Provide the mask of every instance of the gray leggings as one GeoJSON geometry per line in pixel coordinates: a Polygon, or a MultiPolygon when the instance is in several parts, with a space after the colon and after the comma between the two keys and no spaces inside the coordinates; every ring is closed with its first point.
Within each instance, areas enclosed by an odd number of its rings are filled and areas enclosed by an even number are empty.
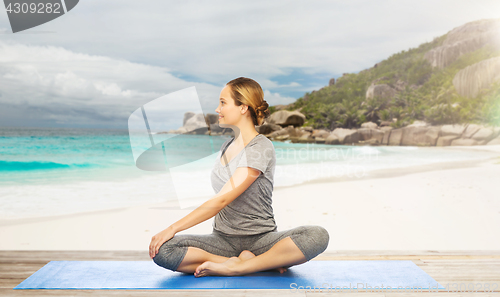
{"type": "Polygon", "coordinates": [[[161,245],[157,254],[153,259],[156,264],[169,270],[176,271],[183,259],[189,247],[196,247],[213,254],[228,257],[238,256],[244,250],[249,250],[257,256],[267,251],[283,238],[290,237],[292,240],[302,252],[308,261],[320,254],[327,248],[329,240],[329,235],[325,228],[320,226],[306,225],[283,231],[273,231],[255,235],[230,236],[215,230],[211,234],[197,235],[184,234],[175,236],[161,245]]]}

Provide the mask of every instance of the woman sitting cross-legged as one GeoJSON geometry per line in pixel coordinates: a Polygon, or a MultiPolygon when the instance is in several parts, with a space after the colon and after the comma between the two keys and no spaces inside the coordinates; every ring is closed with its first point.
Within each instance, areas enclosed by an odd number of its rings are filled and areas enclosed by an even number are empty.
{"type": "Polygon", "coordinates": [[[157,265],[173,271],[192,273],[197,277],[211,275],[222,275],[233,276],[268,270],[276,270],[282,273],[289,267],[307,262],[327,249],[330,234],[322,226],[306,225],[283,231],[278,231],[274,217],[272,205],[272,196],[276,158],[273,143],[266,137],[256,131],[255,126],[260,125],[269,114],[268,105],[264,98],[264,94],[259,84],[252,79],[241,77],[227,83],[220,93],[219,105],[216,110],[219,115],[219,126],[232,128],[236,135],[225,142],[221,148],[221,157],[217,158],[211,174],[211,183],[217,194],[181,219],[152,237],[149,249],[150,256],[157,265]],[[214,217],[212,233],[196,235],[182,234],[174,234],[214,217]]]}

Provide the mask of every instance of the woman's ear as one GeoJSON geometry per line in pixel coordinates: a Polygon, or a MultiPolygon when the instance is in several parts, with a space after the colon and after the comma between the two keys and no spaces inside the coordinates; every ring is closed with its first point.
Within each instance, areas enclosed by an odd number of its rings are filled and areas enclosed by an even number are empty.
{"type": "Polygon", "coordinates": [[[248,109],[248,105],[242,104],[241,106],[240,104],[240,109],[242,116],[248,109]]]}

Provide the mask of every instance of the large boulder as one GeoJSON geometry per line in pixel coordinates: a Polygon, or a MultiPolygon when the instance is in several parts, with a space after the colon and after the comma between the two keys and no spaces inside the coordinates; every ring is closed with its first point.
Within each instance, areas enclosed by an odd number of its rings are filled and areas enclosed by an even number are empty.
{"type": "Polygon", "coordinates": [[[298,127],[303,125],[306,119],[304,115],[298,111],[293,111],[282,110],[272,113],[267,120],[268,123],[273,124],[279,125],[283,127],[285,127],[291,125],[298,127]]]}
{"type": "Polygon", "coordinates": [[[288,132],[286,133],[292,137],[298,137],[302,135],[302,130],[296,128],[292,125],[287,126],[289,127],[283,128],[288,132]]]}
{"type": "Polygon", "coordinates": [[[495,51],[495,49],[500,49],[500,32],[500,20],[496,19],[489,19],[471,22],[456,28],[447,33],[447,35],[441,46],[435,48],[425,53],[424,58],[429,61],[432,67],[437,67],[441,69],[451,64],[464,54],[475,51],[489,43],[495,51]]]}
{"type": "Polygon", "coordinates": [[[260,126],[255,127],[257,128],[255,129],[261,134],[269,134],[279,130],[284,129],[280,126],[275,124],[264,124],[260,126]]]}
{"type": "Polygon", "coordinates": [[[371,122],[366,122],[361,124],[361,128],[376,129],[378,128],[378,125],[377,124],[370,121],[371,122]]]}
{"type": "Polygon", "coordinates": [[[359,139],[359,133],[355,130],[340,128],[336,128],[332,133],[336,135],[338,138],[340,143],[345,144],[349,144],[358,143],[359,139]]]}
{"type": "Polygon", "coordinates": [[[438,138],[436,144],[436,146],[450,146],[452,141],[459,138],[461,136],[455,135],[446,135],[448,136],[443,136],[438,138]]]}
{"type": "Polygon", "coordinates": [[[204,114],[202,113],[198,113],[200,114],[197,114],[188,118],[183,126],[187,131],[191,131],[200,128],[207,127],[207,125],[204,114]]]}
{"type": "Polygon", "coordinates": [[[380,130],[376,129],[366,128],[361,128],[357,130],[359,135],[359,141],[369,141],[373,140],[374,143],[382,144],[382,143],[384,136],[384,132],[380,130]]]}
{"type": "MultiPolygon", "coordinates": [[[[208,113],[206,116],[207,120],[209,124],[218,124],[218,116],[219,118],[218,114],[214,114],[208,113]]],[[[185,122],[184,123],[185,125],[185,122]]]]}
{"type": "Polygon", "coordinates": [[[312,136],[311,137],[312,133],[308,132],[304,132],[297,140],[297,142],[302,143],[313,143],[315,142],[312,136]]]}
{"type": "Polygon", "coordinates": [[[329,136],[331,132],[323,129],[314,129],[312,133],[312,137],[315,139],[321,138],[325,139],[329,136]]]}
{"type": "Polygon", "coordinates": [[[465,130],[467,126],[467,125],[458,124],[455,124],[451,125],[445,125],[441,126],[440,132],[440,136],[459,136],[455,138],[457,138],[461,136],[465,130]]]}
{"type": "Polygon", "coordinates": [[[471,138],[472,136],[473,135],[483,127],[482,125],[473,124],[469,124],[465,130],[462,135],[462,138],[466,139],[467,138],[471,138]]]}
{"type": "Polygon", "coordinates": [[[329,133],[331,134],[325,139],[325,144],[329,144],[333,145],[340,144],[340,141],[339,136],[333,133],[329,133]]]}
{"type": "Polygon", "coordinates": [[[393,128],[389,126],[385,126],[380,128],[380,130],[384,133],[383,138],[381,144],[386,145],[388,145],[389,141],[389,139],[391,131],[393,128]]]}
{"type": "Polygon", "coordinates": [[[401,145],[401,143],[403,135],[404,130],[401,128],[397,128],[399,129],[394,129],[390,131],[389,139],[388,141],[388,145],[397,145],[397,146],[401,145]]]}
{"type": "Polygon", "coordinates": [[[499,134],[491,127],[484,127],[480,129],[477,132],[472,135],[471,139],[475,140],[481,143],[481,144],[485,144],[495,138],[499,134]]]}
{"type": "Polygon", "coordinates": [[[467,139],[461,138],[457,139],[455,139],[451,141],[450,145],[453,146],[467,146],[478,145],[479,143],[478,141],[468,138],[467,139]]]}
{"type": "Polygon", "coordinates": [[[186,125],[187,120],[188,120],[194,116],[197,115],[193,112],[186,112],[184,115],[183,122],[183,126],[186,125]]]}
{"type": "Polygon", "coordinates": [[[452,82],[459,95],[471,98],[475,98],[479,94],[480,90],[488,88],[494,83],[500,81],[500,57],[496,57],[478,62],[463,69],[456,73],[452,82]]]}
{"type": "Polygon", "coordinates": [[[376,85],[372,83],[368,88],[366,92],[366,99],[377,97],[385,98],[388,101],[394,97],[396,95],[397,91],[388,85],[386,84],[382,84],[376,85]]]}
{"type": "Polygon", "coordinates": [[[431,126],[427,131],[425,135],[425,141],[429,143],[430,146],[436,146],[437,142],[438,139],[440,135],[441,127],[439,126],[431,126]]]}
{"type": "Polygon", "coordinates": [[[429,127],[421,126],[408,126],[403,128],[402,127],[403,132],[400,145],[411,146],[428,146],[433,145],[433,139],[427,135],[429,127]]]}
{"type": "Polygon", "coordinates": [[[500,136],[497,137],[487,143],[487,145],[500,145],[500,136]]]}

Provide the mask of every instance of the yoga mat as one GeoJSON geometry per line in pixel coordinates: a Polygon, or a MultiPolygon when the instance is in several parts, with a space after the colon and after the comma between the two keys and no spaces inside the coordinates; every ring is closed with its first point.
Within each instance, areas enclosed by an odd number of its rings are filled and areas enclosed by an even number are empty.
{"type": "Polygon", "coordinates": [[[193,274],[187,274],[168,270],[159,266],[152,261],[51,261],[13,289],[287,289],[293,291],[307,290],[314,287],[332,291],[342,288],[352,290],[356,289],[360,292],[372,288],[393,290],[397,288],[420,288],[424,290],[431,290],[444,289],[441,285],[410,260],[375,260],[337,261],[312,261],[290,267],[285,273],[281,274],[277,271],[259,272],[242,276],[208,276],[196,278],[193,274]]]}

